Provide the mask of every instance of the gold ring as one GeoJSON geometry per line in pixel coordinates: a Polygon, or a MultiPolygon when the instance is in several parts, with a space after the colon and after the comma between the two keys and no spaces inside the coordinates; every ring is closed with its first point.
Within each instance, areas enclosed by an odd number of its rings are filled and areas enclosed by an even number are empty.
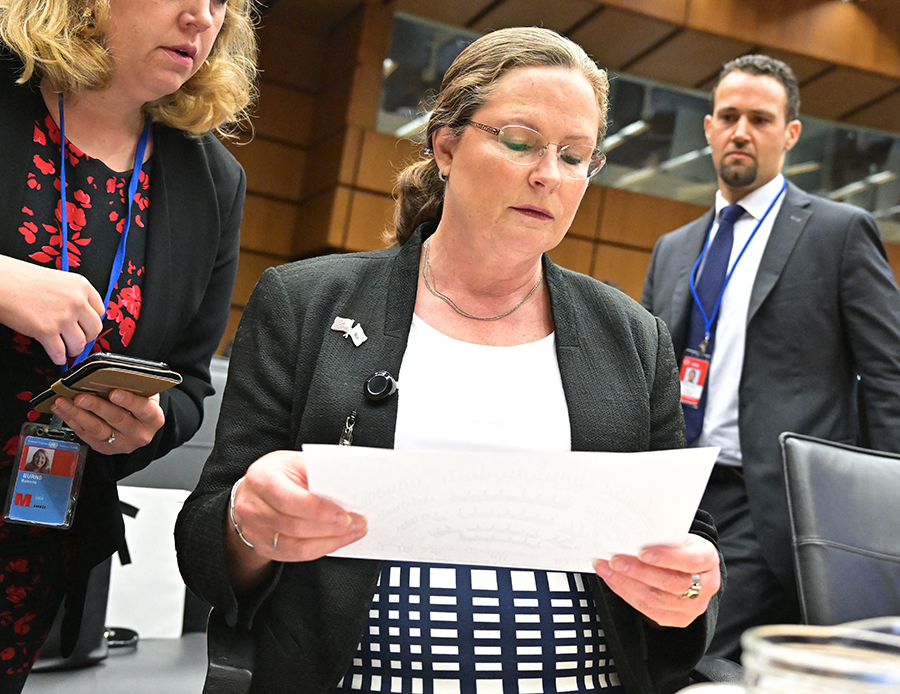
{"type": "Polygon", "coordinates": [[[682,598],[695,599],[699,596],[701,588],[700,579],[700,574],[692,574],[691,579],[692,579],[692,583],[689,589],[682,594],[682,598]]]}
{"type": "Polygon", "coordinates": [[[280,533],[276,531],[273,538],[272,543],[272,548],[274,552],[278,552],[278,542],[280,533]]]}

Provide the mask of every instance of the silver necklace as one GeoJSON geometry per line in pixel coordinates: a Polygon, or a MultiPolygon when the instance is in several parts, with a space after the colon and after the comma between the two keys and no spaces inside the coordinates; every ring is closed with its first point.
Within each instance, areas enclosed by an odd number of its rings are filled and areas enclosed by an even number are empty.
{"type": "Polygon", "coordinates": [[[491,316],[480,316],[466,312],[462,309],[450,298],[435,288],[429,281],[429,272],[434,277],[429,258],[429,248],[431,239],[429,238],[424,244],[424,259],[423,278],[427,289],[436,297],[442,300],[458,313],[463,316],[472,319],[484,321],[494,321],[506,317],[517,310],[534,294],[542,283],[543,279],[543,269],[541,272],[538,281],[526,296],[522,299],[512,308],[502,313],[491,316]]]}

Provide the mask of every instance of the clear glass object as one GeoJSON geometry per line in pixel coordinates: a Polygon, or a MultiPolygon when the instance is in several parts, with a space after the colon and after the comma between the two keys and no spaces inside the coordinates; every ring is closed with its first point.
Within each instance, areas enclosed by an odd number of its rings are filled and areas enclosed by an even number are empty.
{"type": "Polygon", "coordinates": [[[802,625],[769,625],[750,629],[742,636],[744,677],[744,685],[707,683],[689,687],[682,691],[700,694],[900,694],[900,617],[871,620],[830,627],[802,625]]]}

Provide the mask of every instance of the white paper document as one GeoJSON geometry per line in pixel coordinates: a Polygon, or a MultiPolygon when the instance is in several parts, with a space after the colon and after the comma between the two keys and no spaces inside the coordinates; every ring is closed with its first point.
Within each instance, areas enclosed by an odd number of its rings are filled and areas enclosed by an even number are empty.
{"type": "Polygon", "coordinates": [[[406,452],[360,447],[315,444],[303,446],[310,490],[366,517],[369,531],[363,539],[335,552],[332,556],[592,572],[592,560],[620,553],[637,554],[642,547],[657,544],[680,545],[686,537],[719,450],[715,447],[631,453],[434,453],[406,452]]]}

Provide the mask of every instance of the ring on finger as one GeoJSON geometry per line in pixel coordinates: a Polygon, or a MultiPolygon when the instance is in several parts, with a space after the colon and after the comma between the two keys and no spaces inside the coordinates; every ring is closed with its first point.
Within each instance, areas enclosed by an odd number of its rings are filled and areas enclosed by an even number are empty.
{"type": "Polygon", "coordinates": [[[116,433],[115,429],[111,427],[111,429],[110,434],[108,438],[104,440],[104,443],[108,444],[112,444],[115,442],[116,438],[116,433]]]}
{"type": "Polygon", "coordinates": [[[274,552],[278,552],[278,542],[280,534],[280,533],[276,531],[273,538],[272,543],[272,549],[274,552]]]}
{"type": "Polygon", "coordinates": [[[699,596],[701,589],[700,574],[691,574],[692,583],[688,590],[682,594],[682,598],[695,599],[699,596]]]}

